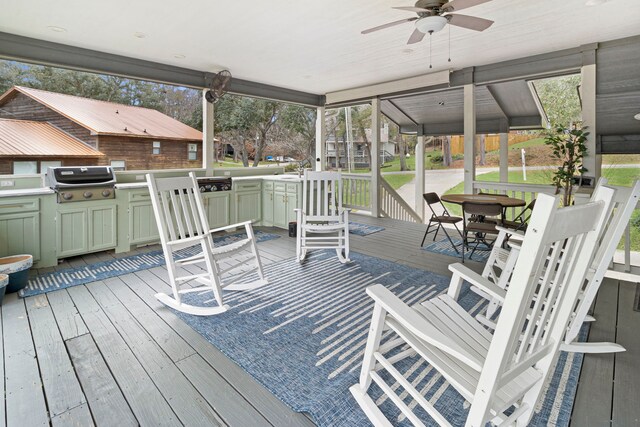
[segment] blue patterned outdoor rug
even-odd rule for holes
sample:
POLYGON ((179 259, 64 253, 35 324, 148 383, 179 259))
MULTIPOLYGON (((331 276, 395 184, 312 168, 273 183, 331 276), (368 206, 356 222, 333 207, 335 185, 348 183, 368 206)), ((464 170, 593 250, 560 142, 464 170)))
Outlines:
POLYGON ((356 235, 360 236, 364 236, 385 230, 385 228, 383 227, 353 222, 349 221, 349 232, 356 235))
MULTIPOLYGON (((230 305, 229 311, 215 316, 201 317, 175 312, 187 323, 295 411, 309 413, 318 426, 367 426, 371 425, 348 390, 358 379, 373 303, 365 292, 366 287, 380 282, 406 302, 412 304, 431 298, 446 291, 450 279, 440 275, 351 252, 352 262, 345 265, 338 262, 334 252, 313 252, 302 265, 293 259, 271 264, 264 269, 270 281, 269 285, 251 291, 227 293, 224 302, 230 305)), ((531 425, 540 427, 549 425, 568 426, 582 361, 582 355, 563 353, 547 392, 531 425)), ((406 358, 399 367, 406 377, 424 391, 427 397, 447 418, 454 426, 463 425, 468 409, 461 396, 427 363, 416 358, 406 358)), ((398 426, 410 425, 391 402, 381 398, 381 390, 373 388, 370 392, 381 408, 398 426)), ((460 303, 473 314, 479 312, 486 303, 466 287, 461 294, 460 303)), ((188 303, 213 304, 210 293, 198 295, 192 293, 184 296, 188 303)), ((419 413, 428 425, 436 425, 425 413, 419 413)), ((385 380, 395 389, 400 386, 387 376, 385 380)), ((415 406, 405 392, 402 397, 408 405, 415 406)))
MULTIPOLYGON (((461 253, 456 252, 447 238, 445 237, 440 240, 433 242, 428 241, 421 249, 434 253, 446 255, 457 258, 461 261, 461 253)), ((465 259, 467 259, 479 262, 486 262, 489 256, 490 250, 483 249, 483 245, 480 245, 479 249, 474 252, 472 257, 470 258, 471 250, 465 249, 465 259)), ((460 239, 452 238, 453 241, 460 252, 462 242, 460 239)))
MULTIPOLYGON (((19 297, 27 297, 109 278, 137 271, 165 265, 164 257, 161 250, 150 251, 150 252, 127 256, 120 258, 79 267, 60 270, 39 275, 29 279, 27 286, 19 292, 19 297)), ((219 245, 228 244, 246 238, 246 233, 235 233, 214 238, 214 243, 219 245)), ((256 230, 255 234, 258 243, 264 241, 275 239, 281 236, 256 230)), ((181 258, 197 254, 200 250, 199 246, 187 248, 178 253, 181 258)))

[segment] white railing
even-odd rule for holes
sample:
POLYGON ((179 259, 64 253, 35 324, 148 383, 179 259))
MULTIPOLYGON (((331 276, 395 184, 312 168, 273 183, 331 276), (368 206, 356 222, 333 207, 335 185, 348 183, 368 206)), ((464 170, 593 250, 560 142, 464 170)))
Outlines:
POLYGON ((416 213, 412 207, 408 205, 396 191, 382 178, 380 180, 380 205, 381 211, 384 216, 403 221, 422 223, 421 217, 416 213))
MULTIPOLYGON (((495 194, 504 194, 509 196, 526 200, 528 202, 537 197, 539 193, 555 195, 555 187, 551 185, 514 184, 479 181, 474 181, 473 184, 474 193, 481 192, 495 194)), ((631 244, 631 236, 630 229, 633 225, 629 224, 623 238, 624 242, 624 263, 616 266, 616 270, 627 272, 637 271, 640 267, 633 265, 632 261, 631 244)), ((510 208, 507 213, 509 220, 518 215, 522 208, 510 208)), ((575 199, 588 199, 590 195, 584 194, 575 194, 575 199)), ((640 209, 640 204, 636 209, 640 209)))
POLYGON ((343 197, 343 206, 354 209, 371 211, 370 196, 370 192, 371 176, 367 174, 348 174, 342 173, 343 197))

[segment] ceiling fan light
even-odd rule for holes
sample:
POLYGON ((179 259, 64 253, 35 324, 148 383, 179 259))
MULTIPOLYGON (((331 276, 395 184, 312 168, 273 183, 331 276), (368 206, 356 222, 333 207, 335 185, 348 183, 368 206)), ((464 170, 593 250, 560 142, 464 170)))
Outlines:
POLYGON ((447 18, 440 16, 427 16, 416 21, 415 26, 417 30, 425 34, 433 32, 437 32, 443 29, 448 22, 447 18))

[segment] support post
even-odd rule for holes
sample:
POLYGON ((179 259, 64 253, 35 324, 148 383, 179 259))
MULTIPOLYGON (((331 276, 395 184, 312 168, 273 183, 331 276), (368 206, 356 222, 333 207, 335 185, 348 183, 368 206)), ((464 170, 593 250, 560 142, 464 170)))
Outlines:
POLYGON ((587 170, 586 175, 594 178, 594 186, 601 175, 601 170, 602 156, 596 153, 596 140, 597 136, 596 121, 596 75, 595 50, 583 51, 583 65, 581 71, 581 79, 582 117, 583 125, 587 126, 589 134, 586 141, 587 153, 583 160, 583 164, 587 170))
POLYGON ((316 126, 316 137, 315 152, 316 156, 315 169, 317 171, 323 171, 326 167, 326 138, 325 115, 325 109, 322 105, 321 107, 317 107, 316 126))
POLYGON ((205 170, 205 176, 213 176, 214 151, 215 149, 214 138, 214 104, 207 102, 205 98, 205 92, 209 89, 203 89, 202 103, 203 109, 203 132, 202 155, 203 167, 205 170))
POLYGON ((371 142, 370 146, 371 162, 371 174, 370 195, 371 213, 373 217, 380 217, 380 179, 381 179, 379 167, 380 147, 379 149, 380 135, 380 101, 377 97, 372 99, 371 106, 371 142))
POLYGON ((473 193, 473 182, 475 179, 475 149, 476 127, 475 98, 475 86, 472 84, 466 84, 464 87, 464 193, 469 194, 473 193))
POLYGON ((508 160, 508 132, 501 132, 499 135, 499 170, 500 182, 504 183, 508 182, 508 167, 509 169, 508 160))
POLYGON ((424 211, 425 213, 423 195, 425 191, 425 169, 424 164, 425 142, 425 138, 422 132, 422 127, 419 126, 416 146, 415 151, 415 210, 424 222, 424 211))

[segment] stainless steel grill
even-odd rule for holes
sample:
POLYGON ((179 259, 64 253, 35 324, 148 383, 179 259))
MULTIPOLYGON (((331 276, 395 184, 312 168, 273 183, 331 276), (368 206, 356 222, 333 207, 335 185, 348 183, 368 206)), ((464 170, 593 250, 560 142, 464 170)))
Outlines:
POLYGON ((58 203, 65 203, 81 201, 115 199, 115 185, 116 181, 114 172, 110 166, 88 166, 86 167, 49 167, 46 174, 46 179, 47 185, 57 193, 57 199, 58 203))

